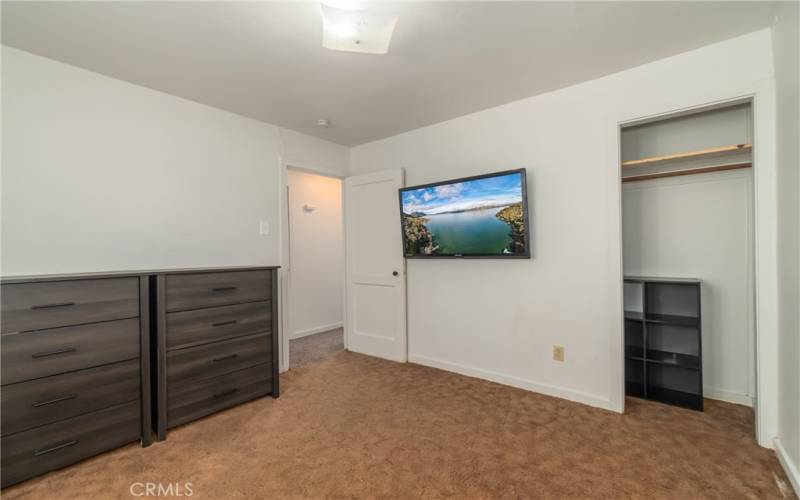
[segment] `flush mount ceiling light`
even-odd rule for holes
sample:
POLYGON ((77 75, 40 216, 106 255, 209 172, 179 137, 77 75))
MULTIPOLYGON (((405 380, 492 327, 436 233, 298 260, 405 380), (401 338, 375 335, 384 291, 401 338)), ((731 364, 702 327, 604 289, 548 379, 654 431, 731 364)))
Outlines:
POLYGON ((321 8, 323 23, 323 47, 334 50, 374 54, 383 54, 387 53, 391 39, 398 17, 394 14, 337 8, 326 4, 321 4, 321 8))

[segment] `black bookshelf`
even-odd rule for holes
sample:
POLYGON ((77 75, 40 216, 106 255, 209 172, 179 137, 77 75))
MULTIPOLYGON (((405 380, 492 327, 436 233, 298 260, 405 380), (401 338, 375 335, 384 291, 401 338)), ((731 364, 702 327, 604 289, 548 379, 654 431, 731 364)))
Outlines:
POLYGON ((638 310, 625 310, 625 378, 627 395, 703 411, 701 292, 701 281, 694 279, 641 277, 625 277, 626 286, 638 287, 638 310))

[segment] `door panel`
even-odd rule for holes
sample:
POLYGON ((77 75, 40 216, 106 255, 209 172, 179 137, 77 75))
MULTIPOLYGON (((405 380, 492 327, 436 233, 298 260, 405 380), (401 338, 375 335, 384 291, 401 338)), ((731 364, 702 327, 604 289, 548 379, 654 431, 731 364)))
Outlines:
POLYGON ((350 177, 345 180, 345 221, 347 244, 347 303, 348 319, 346 328, 348 350, 402 362, 407 360, 406 304, 404 259, 402 253, 398 191, 404 184, 404 171, 397 169, 350 177))

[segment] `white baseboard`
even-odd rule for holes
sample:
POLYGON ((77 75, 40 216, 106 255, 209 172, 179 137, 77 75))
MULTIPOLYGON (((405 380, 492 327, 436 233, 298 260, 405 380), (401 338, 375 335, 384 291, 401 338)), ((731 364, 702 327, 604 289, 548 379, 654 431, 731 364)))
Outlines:
POLYGON ((291 334, 289 338, 293 340, 299 338, 336 329, 343 327, 343 322, 339 322, 330 324, 323 325, 295 332, 291 334))
POLYGON ((611 401, 595 395, 548 384, 534 381, 512 375, 467 366, 422 355, 409 353, 408 361, 414 363, 453 372, 510 386, 568 400, 616 412, 617 410, 611 407, 611 401))
POLYGON ((728 391, 708 388, 704 388, 704 397, 722 401, 746 406, 753 407, 753 400, 749 395, 736 393, 728 391))
POLYGON ((800 497, 800 470, 797 465, 792 461, 779 439, 775 437, 774 442, 774 446, 777 457, 786 474, 790 480, 796 494, 800 497))

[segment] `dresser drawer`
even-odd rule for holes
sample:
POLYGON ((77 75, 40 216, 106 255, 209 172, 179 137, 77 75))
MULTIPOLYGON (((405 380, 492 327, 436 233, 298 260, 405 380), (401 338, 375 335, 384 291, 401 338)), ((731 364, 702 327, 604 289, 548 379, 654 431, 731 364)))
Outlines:
POLYGON ((2 420, 2 432, 4 436, 86 413, 139 399, 140 395, 140 363, 137 359, 122 362, 11 385, 3 387, 0 397, 3 411, 2 420))
POLYGON ((137 401, 101 410, 2 438, 2 487, 7 486, 51 470, 69 465, 79 460, 139 439, 141 431, 140 422, 140 405, 137 401))
POLYGON ((172 391, 173 384, 193 380, 213 377, 269 361, 271 361, 271 334, 257 334, 184 349, 169 351, 167 355, 167 379, 172 391))
POLYGON ((256 301, 267 300, 271 298, 271 272, 267 270, 261 271, 245 271, 170 275, 166 276, 166 311, 186 310, 256 301))
POLYGON ((139 357, 140 339, 139 320, 136 318, 116 321, 14 334, 4 334, 0 337, 2 365, 1 369, 3 385, 24 381, 66 372, 139 357))
POLYGON ((7 284, 0 287, 2 315, 2 333, 27 331, 135 317, 139 316, 139 290, 137 278, 115 278, 84 280, 15 284, 7 284))
POLYGON ((167 349, 172 349, 207 343, 234 337, 271 331, 271 301, 265 301, 171 313, 167 313, 167 349))
POLYGON ((168 397, 168 426, 171 427, 185 423, 257 397, 272 393, 271 364, 262 364, 209 379, 199 380, 184 384, 170 391, 168 397))

